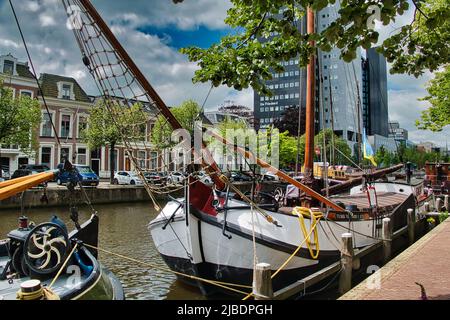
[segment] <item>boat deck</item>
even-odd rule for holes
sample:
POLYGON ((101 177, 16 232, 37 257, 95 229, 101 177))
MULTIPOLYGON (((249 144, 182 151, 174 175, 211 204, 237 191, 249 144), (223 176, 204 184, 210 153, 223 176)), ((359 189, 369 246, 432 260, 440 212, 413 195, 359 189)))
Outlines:
MULTIPOLYGON (((377 200, 379 208, 392 208, 397 206, 404 202, 408 197, 408 195, 401 194, 393 192, 381 192, 377 194, 377 200)), ((336 196, 331 198, 334 202, 341 202, 345 205, 356 205, 359 210, 369 210, 369 203, 367 194, 361 193, 362 194, 340 196, 336 196)))
MULTIPOLYGON (((58 295, 61 296, 62 293, 72 289, 81 287, 84 281, 86 281, 87 277, 83 275, 79 277, 69 274, 62 273, 58 279, 52 287, 52 291, 58 295)), ((0 300, 16 300, 17 293, 20 289, 20 285, 24 282, 31 279, 28 277, 18 279, 14 279, 12 285, 6 280, 0 281, 0 300)), ((0 273, 2 273, 5 267, 9 257, 0 257, 0 273)), ((47 286, 51 283, 52 279, 49 279, 42 282, 43 287, 47 286)))

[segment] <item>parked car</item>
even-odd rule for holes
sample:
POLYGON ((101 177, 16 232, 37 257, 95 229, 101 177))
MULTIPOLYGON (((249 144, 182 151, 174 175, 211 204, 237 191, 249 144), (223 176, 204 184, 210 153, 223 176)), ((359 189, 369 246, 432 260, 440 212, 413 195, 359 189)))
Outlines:
POLYGON ((158 172, 159 177, 160 175, 161 181, 163 184, 167 183, 167 180, 168 176, 167 172, 158 172))
POLYGON ((271 172, 266 172, 266 173, 262 175, 263 182, 264 181, 279 181, 279 177, 271 172))
MULTIPOLYGON (((11 177, 11 179, 14 179, 22 177, 39 173, 46 171, 46 170, 39 171, 28 169, 16 169, 11 177)), ((38 187, 45 187, 47 184, 47 182, 46 182, 39 184, 38 187)))
POLYGON ((115 175, 113 180, 114 184, 123 185, 143 185, 144 183, 138 175, 133 171, 118 171, 115 175))
POLYGON ((161 174, 157 172, 145 172, 144 175, 145 178, 148 183, 155 184, 162 184, 163 182, 163 178, 161 174))
POLYGON ((5 165, 3 165, 1 166, 2 172, 2 174, 1 179, 2 177, 5 181, 6 180, 10 179, 11 175, 10 171, 10 167, 5 165))
MULTIPOLYGON (((83 186, 98 186, 99 184, 99 178, 95 172, 87 165, 82 165, 74 164, 73 166, 77 174, 79 180, 83 186)), ((56 181, 58 185, 61 185, 66 183, 69 182, 70 176, 71 175, 67 172, 63 172, 62 174, 58 175, 56 181)), ((64 166, 64 164, 60 164, 56 167, 61 170, 64 166)))
POLYGON ((187 176, 187 174, 180 172, 173 172, 169 174, 167 178, 167 183, 170 184, 177 184, 182 183, 187 176))
POLYGON ((252 177, 250 175, 243 172, 242 172, 234 171, 236 172, 231 172, 231 181, 240 181, 245 182, 252 181, 252 177))
POLYGON ((213 183, 212 182, 212 178, 210 176, 206 174, 207 173, 202 171, 197 174, 199 180, 204 183, 209 184, 213 183))
POLYGON ((9 171, 7 171, 3 169, 2 170, 2 174, 1 178, 4 180, 2 181, 10 179, 10 175, 9 171))
POLYGON ((20 169, 29 170, 35 171, 39 173, 42 172, 49 171, 50 169, 47 165, 37 164, 25 164, 27 165, 22 165, 18 168, 20 169))

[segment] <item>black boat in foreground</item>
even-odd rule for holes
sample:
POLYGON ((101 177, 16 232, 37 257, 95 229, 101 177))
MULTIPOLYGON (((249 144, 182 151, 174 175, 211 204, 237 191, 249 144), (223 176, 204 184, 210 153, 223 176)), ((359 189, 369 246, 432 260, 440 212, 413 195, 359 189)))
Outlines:
MULTIPOLYGON (((28 222, 28 218, 23 216, 19 218, 19 224, 18 228, 8 233, 8 238, 0 241, 0 300, 124 300, 124 292, 120 281, 109 271, 98 262, 97 255, 99 224, 99 218, 96 212, 91 215, 90 219, 80 225, 78 221, 78 214, 75 207, 71 207, 71 217, 76 227, 70 234, 64 222, 54 215, 50 221, 36 226, 28 222)), ((8 181, 0 183, 0 200, 47 180, 51 180, 61 172, 53 171, 22 178, 18 181, 8 181)), ((75 186, 78 181, 74 178, 72 182, 75 186)))

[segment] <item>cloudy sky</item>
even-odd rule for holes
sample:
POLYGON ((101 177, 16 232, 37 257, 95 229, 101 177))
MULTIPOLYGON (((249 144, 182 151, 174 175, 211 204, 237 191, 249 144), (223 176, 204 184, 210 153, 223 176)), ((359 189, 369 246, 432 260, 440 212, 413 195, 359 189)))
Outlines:
MULTIPOLYGON (((93 3, 112 28, 117 37, 168 105, 177 105, 186 99, 191 98, 203 103, 209 89, 209 84, 193 85, 191 80, 197 65, 188 62, 187 58, 178 52, 179 48, 191 45, 206 47, 230 32, 223 21, 230 4, 228 0, 186 0, 180 4, 174 5, 172 0, 135 0, 131 1, 113 0, 93 0, 93 3)), ((13 0, 38 73, 52 73, 74 77, 82 84, 88 93, 97 94, 89 75, 80 60, 80 54, 72 33, 65 27, 67 17, 60 0, 13 0)), ((410 131, 410 139, 417 142, 430 141, 445 146, 447 136, 450 136, 450 128, 439 134, 417 130, 414 123, 427 104, 416 100, 426 95, 425 84, 433 75, 427 74, 419 79, 402 75, 388 76, 390 119, 400 121, 401 125, 410 131)), ((11 53, 22 61, 26 61, 26 56, 7 0, 0 0, 0 54, 11 53)), ((221 87, 213 90, 206 104, 207 109, 214 109, 226 100, 232 100, 253 108, 253 93, 250 89, 239 93, 226 87, 221 87)), ((395 25, 381 30, 384 37, 395 29, 395 25)), ((410 14, 400 19, 399 23, 410 20, 410 14)))

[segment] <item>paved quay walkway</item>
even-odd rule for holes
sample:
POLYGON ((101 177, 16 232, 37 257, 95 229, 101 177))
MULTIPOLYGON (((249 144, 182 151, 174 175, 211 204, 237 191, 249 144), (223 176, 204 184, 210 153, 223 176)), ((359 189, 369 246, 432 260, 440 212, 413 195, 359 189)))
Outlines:
POLYGON ((450 300, 450 218, 448 218, 387 264, 344 295, 338 300, 421 300, 421 288, 415 282, 422 284, 425 289, 426 295, 428 300, 450 300))

